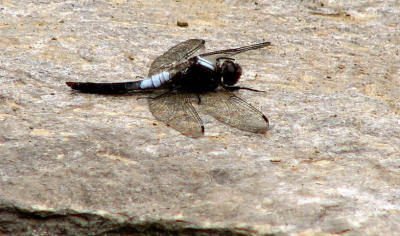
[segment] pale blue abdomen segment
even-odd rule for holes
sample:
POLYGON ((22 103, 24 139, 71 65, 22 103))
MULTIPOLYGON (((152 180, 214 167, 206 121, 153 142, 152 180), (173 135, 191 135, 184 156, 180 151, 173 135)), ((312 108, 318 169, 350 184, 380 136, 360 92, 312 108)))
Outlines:
POLYGON ((140 86, 141 89, 149 89, 158 88, 169 80, 170 80, 171 75, 167 72, 164 72, 157 74, 150 77, 141 81, 140 86))

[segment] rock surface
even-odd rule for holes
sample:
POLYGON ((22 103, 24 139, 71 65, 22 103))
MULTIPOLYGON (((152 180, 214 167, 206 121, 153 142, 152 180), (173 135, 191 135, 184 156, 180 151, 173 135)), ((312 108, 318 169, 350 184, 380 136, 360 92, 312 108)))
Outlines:
POLYGON ((0 9, 0 234, 33 235, 58 234, 81 235, 106 233, 113 234, 194 234, 247 235, 251 234, 292 235, 394 235, 400 233, 400 6, 397 0, 321 1, 317 0, 255 1, 54 1, 2 0, 0 9), (209 50, 229 48, 270 40, 273 47, 241 55, 240 59, 244 72, 240 85, 263 89, 267 93, 236 92, 268 116, 272 127, 266 135, 248 133, 225 126, 207 116, 202 116, 206 125, 205 137, 197 139, 187 138, 153 118, 147 107, 146 95, 120 96, 103 96, 73 92, 65 85, 66 81, 112 81, 131 80, 146 75, 151 61, 170 47, 189 38, 205 38, 209 50), (187 27, 177 27, 177 21, 189 23, 187 27))

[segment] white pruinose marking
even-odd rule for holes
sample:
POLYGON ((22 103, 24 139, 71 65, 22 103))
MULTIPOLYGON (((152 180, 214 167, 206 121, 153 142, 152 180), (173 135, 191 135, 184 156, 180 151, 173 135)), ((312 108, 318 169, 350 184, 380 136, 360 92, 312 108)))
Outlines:
POLYGON ((197 63, 202 66, 209 69, 214 71, 215 69, 215 65, 211 62, 199 56, 197 56, 198 60, 198 62, 197 63))
POLYGON ((140 84, 140 88, 143 89, 156 88, 160 86, 170 79, 170 74, 167 72, 163 72, 152 76, 149 78, 143 80, 140 84))

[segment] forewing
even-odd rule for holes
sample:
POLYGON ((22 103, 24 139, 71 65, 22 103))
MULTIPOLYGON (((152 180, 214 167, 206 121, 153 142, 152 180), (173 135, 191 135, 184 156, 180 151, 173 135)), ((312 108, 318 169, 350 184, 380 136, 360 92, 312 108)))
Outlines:
POLYGON ((230 58, 235 55, 251 50, 254 50, 265 47, 269 46, 272 44, 269 42, 263 42, 261 43, 255 44, 247 46, 237 48, 222 50, 211 52, 200 54, 200 56, 210 61, 215 61, 219 58, 230 58))
POLYGON ((204 48, 205 41, 201 39, 189 39, 189 40, 182 42, 171 48, 162 55, 158 57, 152 62, 149 72, 149 76, 160 73, 164 71, 169 71, 170 69, 183 62, 187 59, 195 55, 195 53, 204 48))
POLYGON ((180 132, 186 136, 194 138, 202 136, 204 132, 204 127, 202 121, 199 116, 195 109, 191 103, 192 98, 192 94, 183 93, 177 92, 169 91, 161 95, 159 95, 155 98, 149 98, 149 106, 150 110, 155 118, 163 122, 169 126, 180 132))
POLYGON ((209 114, 221 122, 229 125, 238 129, 255 133, 265 133, 269 127, 269 123, 267 118, 258 110, 240 98, 236 96, 232 93, 228 91, 222 90, 224 91, 215 91, 202 94, 201 99, 201 105, 205 112, 209 114))

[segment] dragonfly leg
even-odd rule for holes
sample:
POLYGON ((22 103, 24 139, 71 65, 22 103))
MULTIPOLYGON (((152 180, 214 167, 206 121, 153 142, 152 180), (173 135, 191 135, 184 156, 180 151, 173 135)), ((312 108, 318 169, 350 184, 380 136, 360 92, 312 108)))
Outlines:
POLYGON ((223 88, 224 88, 230 91, 234 91, 242 89, 256 92, 265 92, 267 91, 261 90, 259 90, 247 87, 237 86, 228 86, 221 84, 223 88))
POLYGON ((172 92, 173 91, 169 90, 161 94, 156 96, 157 97, 149 97, 149 99, 157 99, 163 96, 172 92))
POLYGON ((197 94, 198 101, 198 105, 202 104, 201 103, 201 98, 199 94, 197 92, 196 96, 197 94))

